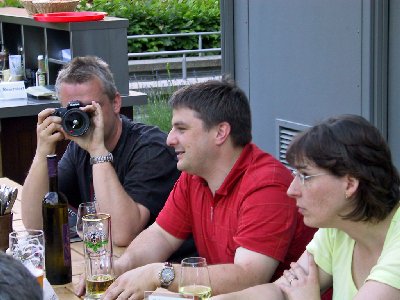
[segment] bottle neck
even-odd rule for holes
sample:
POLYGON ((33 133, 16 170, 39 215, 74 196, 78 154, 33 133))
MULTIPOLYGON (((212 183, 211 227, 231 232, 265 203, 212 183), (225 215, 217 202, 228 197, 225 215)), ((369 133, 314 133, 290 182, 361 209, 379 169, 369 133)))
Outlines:
POLYGON ((42 60, 38 60, 38 70, 44 71, 44 61, 42 60))
POLYGON ((58 192, 58 178, 56 174, 55 176, 49 177, 49 192, 58 192))
POLYGON ((49 183, 49 191, 52 192, 58 192, 58 181, 57 162, 57 156, 55 155, 48 155, 47 158, 48 169, 49 183))
POLYGON ((9 69, 9 65, 8 54, 6 50, 4 53, 3 51, 3 62, 2 69, 4 70, 9 69))

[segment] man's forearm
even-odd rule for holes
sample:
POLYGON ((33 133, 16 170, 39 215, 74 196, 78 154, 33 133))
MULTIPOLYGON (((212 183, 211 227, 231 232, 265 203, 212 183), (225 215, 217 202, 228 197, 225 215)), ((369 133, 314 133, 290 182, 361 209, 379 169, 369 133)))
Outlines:
POLYGON ((212 286, 212 294, 217 295, 225 293, 228 293, 240 290, 259 284, 265 283, 264 279, 260 276, 259 276, 237 264, 221 264, 219 265, 213 265, 209 266, 209 270, 210 278, 212 286))
POLYGON ((116 245, 123 246, 127 246, 135 238, 137 234, 141 232, 149 220, 150 215, 147 209, 142 206, 142 210, 137 203, 127 194, 120 182, 111 163, 102 163, 93 165, 93 182, 96 199, 101 211, 111 214, 112 224, 112 230, 113 240, 116 245))
POLYGON ((152 225, 140 233, 132 242, 121 257, 115 262, 114 267, 116 274, 119 275, 137 267, 156 262, 165 262, 171 255, 184 241, 172 238, 172 241, 168 239, 157 224, 158 223, 153 223, 152 225))
MULTIPOLYGON (((216 295, 230 293, 238 291, 257 285, 263 284, 262 279, 255 279, 256 276, 250 272, 247 272, 245 269, 238 265, 232 264, 222 264, 218 265, 209 265, 208 268, 212 290, 212 295, 216 295)), ((181 266, 178 264, 174 264, 175 274, 175 278, 171 285, 170 285, 168 289, 174 292, 178 292, 181 273, 181 266)), ((234 299, 248 299, 246 298, 242 298, 231 298, 234 299)), ((253 294, 251 290, 246 293, 253 294)), ((267 288, 268 291, 271 288, 267 288)), ((222 299, 228 299, 227 297, 222 299)), ((266 299, 264 298, 258 298, 261 299, 266 299)), ((261 288, 264 289, 265 287, 261 288)))
POLYGON ((43 224, 42 219, 42 200, 44 196, 48 190, 48 185, 47 162, 46 157, 42 158, 35 156, 28 174, 26 178, 23 186, 21 204, 21 210, 23 223, 26 228, 38 229, 42 228, 43 224))

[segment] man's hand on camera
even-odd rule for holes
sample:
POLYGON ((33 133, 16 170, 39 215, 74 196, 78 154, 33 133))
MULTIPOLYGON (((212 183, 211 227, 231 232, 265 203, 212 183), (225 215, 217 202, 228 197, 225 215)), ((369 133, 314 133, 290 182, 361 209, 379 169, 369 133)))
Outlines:
POLYGON ((80 108, 83 111, 87 112, 91 117, 91 123, 90 127, 86 133, 81 136, 76 137, 68 136, 68 140, 69 139, 75 142, 83 149, 90 153, 91 156, 95 156, 102 155, 107 152, 104 142, 104 123, 102 110, 100 104, 94 101, 91 102, 93 103, 80 108))
POLYGON ((65 139, 65 137, 61 127, 61 118, 51 114, 55 111, 53 108, 48 108, 38 113, 38 119, 36 133, 37 131, 37 148, 36 153, 44 157, 49 154, 55 153, 56 146, 57 142, 65 139))

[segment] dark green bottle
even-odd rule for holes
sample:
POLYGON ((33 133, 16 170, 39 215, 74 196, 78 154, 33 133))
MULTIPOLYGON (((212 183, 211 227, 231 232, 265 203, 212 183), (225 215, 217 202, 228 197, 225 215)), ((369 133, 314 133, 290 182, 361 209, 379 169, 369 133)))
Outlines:
POLYGON ((58 285, 70 283, 72 280, 71 255, 69 235, 68 216, 68 201, 65 195, 58 191, 57 155, 48 155, 47 160, 49 180, 49 192, 45 195, 42 208, 43 216, 43 227, 45 239, 45 257, 46 277, 51 285, 58 285))

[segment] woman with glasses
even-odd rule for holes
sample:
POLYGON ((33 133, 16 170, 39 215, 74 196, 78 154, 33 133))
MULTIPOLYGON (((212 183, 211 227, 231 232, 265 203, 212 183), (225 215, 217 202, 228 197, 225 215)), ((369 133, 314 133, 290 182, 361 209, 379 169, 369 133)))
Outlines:
POLYGON ((353 115, 344 115, 328 119, 297 136, 289 147, 286 156, 287 160, 294 169, 294 177, 287 194, 294 198, 307 226, 320 228, 299 260, 291 265, 291 269, 285 271, 282 277, 273 283, 254 287, 234 293, 211 298, 216 300, 255 299, 304 299, 308 300, 319 299, 322 292, 333 286, 333 300, 361 299, 363 300, 374 299, 396 300, 400 299, 400 238, 399 175, 392 161, 389 147, 377 129, 362 117, 353 115))

